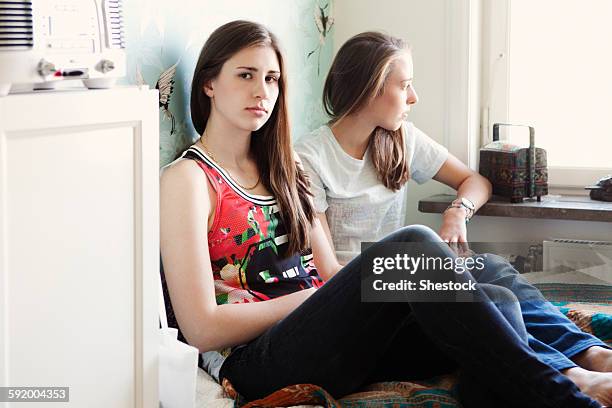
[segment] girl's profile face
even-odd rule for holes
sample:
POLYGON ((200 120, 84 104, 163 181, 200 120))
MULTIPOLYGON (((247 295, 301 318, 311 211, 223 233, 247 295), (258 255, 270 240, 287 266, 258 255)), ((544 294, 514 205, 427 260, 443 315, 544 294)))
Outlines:
POLYGON ((224 63, 218 76, 204 87, 204 91, 211 99, 212 110, 226 123, 239 130, 254 131, 262 127, 271 115, 279 94, 279 79, 281 74, 278 60, 275 50, 270 46, 263 45, 245 48, 239 51, 224 63))
POLYGON ((384 85, 384 90, 382 94, 375 97, 366 108, 375 125, 391 131, 399 129, 407 117, 412 105, 418 102, 418 97, 413 86, 413 63, 411 54, 408 52, 404 52, 392 62, 392 67, 384 85))

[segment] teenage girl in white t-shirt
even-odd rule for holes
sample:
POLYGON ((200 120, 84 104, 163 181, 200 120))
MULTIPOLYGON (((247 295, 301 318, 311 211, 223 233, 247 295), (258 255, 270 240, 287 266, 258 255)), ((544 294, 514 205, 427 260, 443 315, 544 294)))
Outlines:
MULTIPOLYGON (((338 259, 343 265, 359 254, 361 241, 374 242, 403 225, 404 188, 410 177, 421 183, 432 178, 457 190, 457 198, 444 213, 439 236, 449 244, 467 242, 466 222, 491 196, 491 183, 476 173, 406 120, 410 109, 419 100, 413 85, 413 62, 410 50, 401 39, 376 32, 365 32, 352 37, 338 51, 325 82, 323 104, 332 121, 299 140, 296 149, 311 180, 315 210, 328 238, 335 248, 338 259)), ((583 333, 555 307, 548 302, 503 259, 490 254, 496 265, 472 273, 478 282, 498 285, 510 289, 521 301, 521 310, 528 335, 528 344, 542 360, 574 381, 585 392, 605 404, 612 404, 612 350, 593 336, 583 333)))
MULTIPOLYGON (((491 196, 492 186, 488 180, 472 170, 445 149, 407 121, 411 107, 419 100, 413 84, 413 63, 410 50, 400 40, 377 33, 364 33, 354 37, 345 43, 334 60, 325 84, 323 99, 325 109, 331 118, 330 122, 314 132, 314 136, 302 138, 296 148, 311 176, 315 195, 315 208, 323 225, 335 232, 330 238, 342 254, 355 256, 359 248, 352 239, 355 235, 361 241, 384 236, 390 226, 381 228, 380 212, 369 217, 367 224, 357 228, 339 225, 348 221, 347 216, 353 216, 351 222, 361 222, 361 214, 343 214, 342 209, 367 206, 371 208, 382 205, 385 211, 392 201, 403 201, 403 187, 411 177, 420 184, 432 178, 457 190, 457 198, 444 213, 439 235, 447 242, 467 242, 466 217, 471 217, 491 196)), ((391 213, 394 224, 392 230, 399 228, 404 222, 395 207, 391 213)))

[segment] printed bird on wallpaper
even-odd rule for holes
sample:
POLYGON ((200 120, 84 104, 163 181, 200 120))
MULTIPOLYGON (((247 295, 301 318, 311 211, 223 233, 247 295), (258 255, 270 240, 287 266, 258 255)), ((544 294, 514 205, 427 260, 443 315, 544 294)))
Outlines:
POLYGON ((143 87, 147 86, 147 84, 143 77, 142 70, 140 64, 137 64, 136 68, 135 81, 139 88, 139 89, 143 89, 143 87))
POLYGON ((175 131, 175 118, 169 108, 170 100, 174 87, 176 71, 179 61, 177 61, 174 65, 162 72, 156 84, 155 88, 159 90, 159 107, 164 111, 164 119, 170 118, 171 122, 171 128, 170 135, 173 135, 175 131))
POLYGON ((308 53, 307 58, 316 52, 318 53, 317 62, 317 75, 320 75, 320 55, 322 47, 325 45, 325 40, 333 25, 335 20, 332 15, 331 6, 331 0, 326 3, 323 7, 318 0, 315 3, 314 17, 316 26, 319 33, 319 42, 316 48, 308 53))

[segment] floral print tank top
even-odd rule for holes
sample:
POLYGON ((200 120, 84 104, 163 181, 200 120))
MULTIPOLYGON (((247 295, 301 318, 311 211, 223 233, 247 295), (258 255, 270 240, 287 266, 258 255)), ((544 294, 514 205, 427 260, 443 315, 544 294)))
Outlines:
POLYGON ((227 172, 198 147, 192 145, 181 157, 195 160, 209 180, 216 192, 217 199, 214 217, 208 236, 209 252, 212 266, 217 304, 254 302, 267 300, 311 287, 320 287, 323 283, 315 267, 311 251, 286 257, 288 238, 284 224, 279 215, 279 209, 273 196, 252 195, 237 185, 227 172))

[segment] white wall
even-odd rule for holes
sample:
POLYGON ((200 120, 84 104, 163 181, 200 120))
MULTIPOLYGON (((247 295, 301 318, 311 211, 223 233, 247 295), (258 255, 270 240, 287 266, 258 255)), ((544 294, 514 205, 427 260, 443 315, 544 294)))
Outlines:
MULTIPOLYGON (((466 65, 468 60, 460 55, 469 55, 469 43, 464 37, 458 38, 456 34, 467 33, 478 35, 478 27, 471 26, 466 15, 466 7, 474 6, 474 0, 463 1, 459 0, 334 0, 336 20, 334 42, 334 53, 342 43, 353 35, 366 30, 381 30, 409 41, 413 48, 415 86, 421 100, 411 112, 411 120, 434 139, 448 147, 454 144, 451 138, 457 135, 468 143, 474 143, 467 136, 471 118, 477 116, 477 112, 468 111, 469 119, 455 120, 463 114, 460 110, 468 103, 468 96, 479 91, 468 87, 468 81, 457 84, 458 72, 473 72, 466 66, 456 66, 458 61, 466 65), (462 123, 466 129, 456 129, 456 123, 462 123)), ((612 240, 612 223, 607 223, 547 220, 535 220, 477 216, 470 224, 468 233, 470 241, 532 241, 550 238, 563 238, 605 240, 612 240)), ((439 228, 441 215, 423 214, 417 211, 419 199, 430 195, 452 191, 434 181, 419 186, 411 181, 409 186, 408 209, 408 223, 424 223, 434 228, 439 228)), ((478 49, 471 49, 472 54, 478 58, 478 49)), ((480 26, 478 17, 470 19, 480 26)), ((479 87, 475 81, 472 86, 479 87)))

